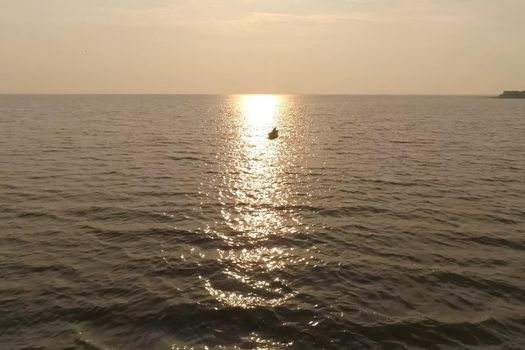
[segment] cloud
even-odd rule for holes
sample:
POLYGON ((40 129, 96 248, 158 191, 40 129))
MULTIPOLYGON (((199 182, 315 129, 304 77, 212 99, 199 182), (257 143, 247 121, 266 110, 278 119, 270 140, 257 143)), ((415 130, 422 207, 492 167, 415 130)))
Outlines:
POLYGON ((244 31, 254 31, 265 30, 270 28, 288 26, 298 26, 302 27, 311 26, 328 26, 351 19, 350 17, 342 15, 318 15, 316 14, 298 15, 286 13, 262 12, 253 12, 237 18, 215 21, 215 24, 223 28, 244 31))
MULTIPOLYGON (((486 0, 347 0, 332 0, 323 5, 304 0, 304 6, 281 6, 272 1, 268 3, 250 0, 231 1, 234 5, 227 5, 216 0, 203 0, 199 3, 195 0, 181 0, 169 3, 159 0, 149 7, 123 7, 112 10, 112 19, 117 24, 146 27, 168 27, 187 28, 193 31, 212 32, 216 30, 235 31, 258 31, 272 28, 299 27, 305 29, 309 26, 328 27, 340 24, 369 24, 373 26, 386 26, 406 24, 410 25, 429 24, 443 25, 479 22, 491 17, 513 17, 502 13, 500 6, 492 4, 486 0)), ((514 3, 514 0, 504 0, 510 3, 514 3)))
POLYGON ((260 25, 282 23, 290 23, 313 24, 328 24, 349 19, 349 16, 337 15, 298 15, 283 13, 254 12, 253 12, 239 19, 231 21, 233 24, 260 25))
POLYGON ((178 6, 171 5, 162 7, 155 7, 144 9, 140 9, 120 8, 112 10, 112 20, 116 23, 133 26, 148 27, 172 27, 187 28, 192 30, 207 31, 221 30, 232 31, 255 31, 265 29, 270 27, 320 25, 329 25, 344 21, 349 20, 349 16, 334 14, 307 14, 301 15, 288 13, 270 12, 254 12, 218 15, 207 11, 194 11, 194 7, 189 7, 182 8, 178 6))
POLYGON ((117 8, 112 10, 112 18, 116 23, 143 26, 162 26, 179 24, 185 22, 189 22, 188 18, 180 14, 174 8, 168 7, 153 7, 151 8, 141 9, 117 8))

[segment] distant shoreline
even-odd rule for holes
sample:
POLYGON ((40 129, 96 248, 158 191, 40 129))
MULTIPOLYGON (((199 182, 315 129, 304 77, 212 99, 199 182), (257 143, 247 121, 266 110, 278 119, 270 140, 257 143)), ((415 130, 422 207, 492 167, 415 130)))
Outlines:
POLYGON ((503 93, 496 97, 498 98, 517 99, 525 99, 525 91, 504 91, 503 93))

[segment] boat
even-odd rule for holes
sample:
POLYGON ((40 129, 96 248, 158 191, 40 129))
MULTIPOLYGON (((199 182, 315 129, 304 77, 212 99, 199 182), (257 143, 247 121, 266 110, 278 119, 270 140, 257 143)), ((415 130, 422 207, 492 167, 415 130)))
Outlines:
POLYGON ((268 134, 268 139, 272 140, 278 137, 279 136, 278 131, 275 127, 274 127, 272 131, 269 133, 268 134))

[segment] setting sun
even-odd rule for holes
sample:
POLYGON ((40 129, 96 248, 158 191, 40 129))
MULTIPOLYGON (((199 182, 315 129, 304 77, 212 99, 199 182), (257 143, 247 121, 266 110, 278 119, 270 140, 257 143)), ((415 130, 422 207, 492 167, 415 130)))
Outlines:
POLYGON ((246 95, 241 97, 241 105, 242 113, 246 121, 246 126, 257 127, 271 127, 274 121, 281 98, 275 95, 246 95))

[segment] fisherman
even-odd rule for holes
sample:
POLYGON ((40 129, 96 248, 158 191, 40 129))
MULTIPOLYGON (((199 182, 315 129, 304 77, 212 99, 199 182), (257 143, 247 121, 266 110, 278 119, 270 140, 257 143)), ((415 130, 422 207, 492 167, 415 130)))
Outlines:
POLYGON ((269 133, 268 134, 268 138, 270 139, 274 139, 278 137, 278 131, 276 127, 274 127, 272 131, 269 133))

